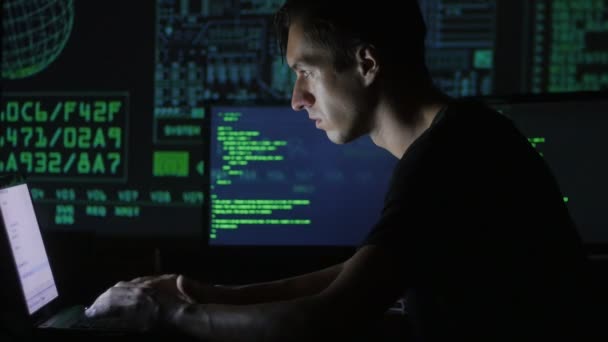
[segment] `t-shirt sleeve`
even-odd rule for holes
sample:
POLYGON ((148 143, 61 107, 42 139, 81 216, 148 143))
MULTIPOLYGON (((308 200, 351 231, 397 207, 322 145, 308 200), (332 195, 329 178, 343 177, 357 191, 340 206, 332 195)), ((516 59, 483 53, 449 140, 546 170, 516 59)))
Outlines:
POLYGON ((427 133, 417 141, 401 159, 394 170, 381 214, 379 219, 362 242, 359 247, 374 245, 382 248, 405 264, 408 268, 434 261, 439 262, 443 251, 441 246, 448 243, 446 237, 452 236, 451 227, 445 223, 450 219, 444 217, 450 215, 451 197, 455 190, 449 182, 452 176, 447 177, 443 171, 451 162, 451 158, 445 158, 444 150, 431 143, 437 137, 427 133))
POLYGON ((402 255, 412 248, 412 244, 416 242, 420 242, 423 235, 424 227, 428 224, 421 218, 425 216, 422 208, 411 201, 405 200, 395 201, 385 207, 380 218, 363 241, 361 247, 367 245, 374 245, 384 247, 395 253, 402 255))
POLYGON ((426 184, 430 182, 428 174, 420 176, 412 175, 419 169, 415 167, 408 167, 407 163, 396 169, 385 201, 384 208, 379 219, 362 242, 359 248, 369 245, 378 246, 409 267, 413 267, 418 264, 421 259, 426 259, 432 243, 428 234, 434 230, 433 210, 435 206, 432 191, 426 184), (411 260, 417 260, 416 264, 411 260))

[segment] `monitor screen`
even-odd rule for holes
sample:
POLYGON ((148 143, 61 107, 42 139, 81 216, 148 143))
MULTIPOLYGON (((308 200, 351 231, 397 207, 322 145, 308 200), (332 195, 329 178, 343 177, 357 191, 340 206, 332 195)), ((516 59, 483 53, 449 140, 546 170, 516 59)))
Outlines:
POLYGON ((397 159, 386 151, 374 145, 367 135, 349 144, 337 145, 330 142, 323 130, 317 130, 305 111, 295 112, 288 106, 247 106, 243 107, 215 106, 210 110, 211 120, 211 186, 210 245, 272 245, 276 246, 305 245, 332 246, 354 246, 359 244, 380 216, 386 191, 397 159))
POLYGON ((584 243, 588 245, 608 245, 608 223, 606 195, 608 194, 608 183, 605 178, 608 173, 608 160, 605 155, 608 144, 608 136, 605 131, 608 126, 608 98, 563 96, 544 97, 540 96, 535 98, 489 100, 491 105, 513 120, 515 124, 528 138, 530 142, 546 160, 559 185, 570 213, 579 230, 584 243))
POLYGON ((23 1, 3 1, 3 7, 10 5, 13 10, 3 12, 3 25, 10 19, 16 24, 6 26, 3 35, 2 91, 0 113, 0 173, 20 173, 27 179, 43 231, 90 233, 99 237, 172 238, 202 237, 207 178, 202 125, 205 119, 205 112, 199 105, 180 109, 179 113, 165 111, 156 107, 154 91, 156 54, 154 37, 156 15, 154 2, 60 0, 43 7, 23 1), (174 219, 177 215, 186 223, 177 226, 174 219), (13 50, 9 53, 5 46, 10 43, 13 50), (36 68, 26 68, 32 60, 36 68), (39 51, 37 45, 46 48, 39 51))

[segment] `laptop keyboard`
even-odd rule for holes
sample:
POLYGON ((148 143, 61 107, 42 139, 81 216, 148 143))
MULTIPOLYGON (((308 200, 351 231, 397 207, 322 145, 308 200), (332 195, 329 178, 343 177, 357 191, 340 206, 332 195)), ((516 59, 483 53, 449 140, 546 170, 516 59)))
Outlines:
POLYGON ((83 314, 72 326, 72 328, 87 329, 117 330, 128 330, 128 326, 126 321, 116 318, 103 318, 93 319, 87 317, 83 314))

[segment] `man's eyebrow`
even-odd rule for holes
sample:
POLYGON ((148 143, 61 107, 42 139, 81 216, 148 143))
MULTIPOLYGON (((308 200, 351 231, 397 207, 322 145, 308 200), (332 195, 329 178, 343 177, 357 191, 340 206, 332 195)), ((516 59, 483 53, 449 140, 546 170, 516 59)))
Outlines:
POLYGON ((318 56, 308 55, 300 57, 292 63, 289 67, 294 70, 297 70, 304 67, 309 67, 318 64, 320 58, 318 56))
POLYGON ((306 67, 310 64, 303 60, 299 60, 290 65, 290 67, 291 69, 296 71, 306 67))

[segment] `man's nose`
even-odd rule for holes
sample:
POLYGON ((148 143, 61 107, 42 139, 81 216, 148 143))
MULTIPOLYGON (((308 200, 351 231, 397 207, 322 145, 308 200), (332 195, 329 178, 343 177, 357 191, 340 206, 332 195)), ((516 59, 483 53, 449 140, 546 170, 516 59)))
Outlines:
POLYGON ((315 100, 314 96, 309 92, 296 86, 293 91, 291 104, 293 109, 297 111, 310 107, 314 104, 315 100))

